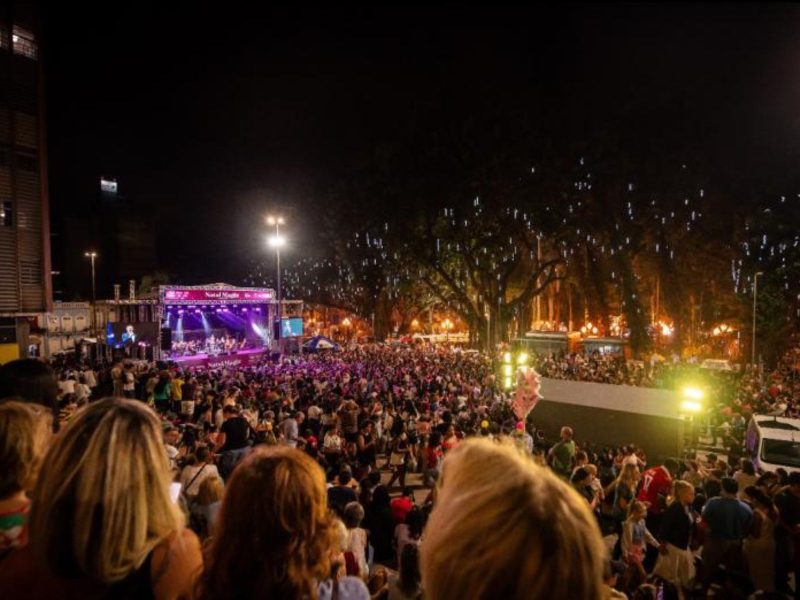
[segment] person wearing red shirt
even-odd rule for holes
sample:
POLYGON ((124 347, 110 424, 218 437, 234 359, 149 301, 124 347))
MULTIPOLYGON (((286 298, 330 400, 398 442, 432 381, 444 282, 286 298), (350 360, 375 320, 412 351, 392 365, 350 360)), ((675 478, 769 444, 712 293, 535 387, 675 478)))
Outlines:
MULTIPOLYGON (((663 514, 667 505, 667 497, 671 495, 673 480, 678 475, 679 465, 678 461, 670 458, 665 460, 663 465, 650 468, 643 473, 641 479, 641 487, 637 499, 647 505, 646 525, 649 531, 659 531, 663 514)), ((646 567, 653 565, 658 553, 648 548, 647 557, 645 563, 646 567)))
POLYGON ((397 525, 405 522, 407 516, 414 506, 414 498, 412 488, 404 486, 402 495, 392 499, 390 505, 393 522, 397 525))

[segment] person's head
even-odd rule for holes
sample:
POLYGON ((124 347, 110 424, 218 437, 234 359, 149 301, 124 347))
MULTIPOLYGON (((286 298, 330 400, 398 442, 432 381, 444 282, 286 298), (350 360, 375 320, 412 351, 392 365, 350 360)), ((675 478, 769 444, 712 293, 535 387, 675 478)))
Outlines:
POLYGON ((56 438, 45 459, 32 499, 30 534, 31 545, 38 558, 54 573, 66 577, 88 576, 100 582, 108 583, 120 580, 139 567, 153 548, 184 525, 183 515, 169 495, 170 473, 167 458, 163 448, 160 424, 154 412, 141 402, 117 398, 107 398, 88 405, 76 414, 62 433, 56 438))
POLYGON ((51 410, 53 414, 53 426, 57 431, 58 425, 57 398, 59 391, 57 380, 52 370, 44 363, 34 359, 20 359, 12 361, 0 366, 0 402, 7 400, 15 400, 43 405, 51 410))
POLYGON ((678 460, 671 458, 667 458, 664 462, 664 467, 668 470, 672 477, 676 477, 678 475, 680 468, 680 464, 678 460))
POLYGON ((788 484, 792 492, 796 495, 800 496, 800 472, 793 472, 789 474, 788 480, 788 484))
POLYGON ((627 463, 623 465, 618 478, 618 482, 626 484, 630 488, 635 488, 639 478, 639 470, 637 465, 632 463, 627 463))
POLYGON ((563 426, 560 431, 560 439, 565 442, 572 440, 574 434, 572 428, 568 426, 563 426))
POLYGON ((181 435, 179 430, 176 427, 170 426, 164 429, 163 438, 164 436, 164 443, 173 446, 178 444, 181 435))
POLYGON ((225 420, 228 420, 237 416, 239 411, 237 409, 235 405, 226 405, 223 409, 222 413, 225 420))
POLYGON ((629 506, 628 513, 628 518, 637 521, 642 519, 646 516, 647 512, 647 508, 645 504, 635 499, 629 506))
POLYGON ((723 477, 721 481, 722 495, 729 497, 734 497, 738 494, 739 488, 737 481, 735 479, 728 477, 723 477))
POLYGON ((11 401, 0 404, 0 500, 22 491, 29 492, 33 490, 43 458, 48 448, 52 435, 52 416, 46 407, 30 403, 11 401))
POLYGON ((583 467, 578 467, 573 473, 571 477, 571 481, 574 485, 579 486, 585 486, 589 484, 590 480, 590 476, 588 471, 583 467))
POLYGON ((625 565, 620 561, 613 560, 609 557, 604 562, 603 578, 605 583, 610 587, 615 587, 617 582, 618 577, 624 573, 626 569, 625 565))
POLYGON ((327 579, 331 572, 331 551, 338 543, 334 522, 328 511, 324 473, 318 464, 303 451, 284 446, 270 446, 258 448, 239 464, 227 484, 225 496, 205 562, 206 567, 200 583, 202 598, 261 597, 287 598, 316 597, 316 582, 327 579))
POLYGON ((201 464, 201 465, 209 461, 209 458, 211 458, 211 453, 208 448, 204 446, 200 446, 195 453, 197 463, 201 464))
POLYGON ((414 492, 413 488, 409 486, 405 486, 402 490, 402 496, 409 498, 413 501, 414 501, 414 492))
POLYGON ((222 479, 217 476, 205 478, 200 484, 197 496, 197 501, 199 505, 206 506, 220 501, 223 499, 224 491, 224 484, 222 479))
POLYGON ((751 500, 754 507, 768 511, 772 511, 774 507, 774 504, 771 498, 759 488, 754 486, 747 486, 744 490, 744 494, 751 500))
POLYGON ((588 462, 588 454, 584 451, 578 451, 575 455, 575 464, 578 466, 585 466, 588 462))
POLYGON ((348 469, 344 469, 339 472, 338 478, 338 484, 342 486, 347 486, 350 484, 352 477, 352 472, 348 469))
POLYGON ((674 484, 674 495, 675 501, 679 502, 683 506, 688 506, 693 503, 695 495, 694 487, 689 482, 682 480, 677 480, 674 484))
POLYGON ((374 470, 369 472, 367 476, 367 479, 371 487, 374 487, 379 485, 381 481, 381 475, 379 471, 374 470))
POLYGON ((358 502, 350 502, 345 507, 343 517, 343 521, 348 529, 353 529, 359 527, 365 515, 364 507, 358 502))
POLYGON ((539 599, 562 597, 594 599, 600 596, 604 549, 596 521, 585 499, 546 468, 537 466, 512 442, 473 438, 453 449, 444 461, 437 499, 427 525, 421 553, 423 584, 427 597, 435 600, 454 597, 520 597, 539 599))

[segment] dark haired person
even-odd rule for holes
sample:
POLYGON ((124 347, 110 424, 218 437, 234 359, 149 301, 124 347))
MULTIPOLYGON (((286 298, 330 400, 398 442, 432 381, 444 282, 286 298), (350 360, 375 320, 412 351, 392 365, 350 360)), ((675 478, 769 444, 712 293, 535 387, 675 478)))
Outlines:
POLYGON ((734 479, 726 477, 721 480, 722 491, 721 496, 709 499, 703 510, 703 520, 707 527, 706 539, 703 545, 702 555, 703 565, 703 581, 708 583, 719 566, 724 562, 728 565, 742 561, 742 543, 748 532, 753 518, 753 513, 750 507, 738 499, 737 495, 739 490, 738 485, 734 479))
POLYGON ((339 515, 343 517, 345 508, 349 503, 358 501, 356 493, 350 485, 352 477, 351 471, 344 469, 338 474, 337 483, 327 489, 327 498, 329 507, 335 511, 339 515))
POLYGON ((231 404, 222 408, 223 421, 217 442, 216 451, 221 455, 219 464, 221 477, 227 478, 235 466, 250 450, 249 441, 250 426, 246 419, 240 415, 239 409, 231 404))
MULTIPOLYGON (((776 547, 776 584, 779 591, 790 593, 788 585, 789 572, 794 571, 796 582, 800 580, 800 563, 796 554, 796 549, 800 544, 800 472, 792 472, 788 478, 788 485, 775 494, 774 501, 779 513, 779 521, 775 531, 776 547)), ((800 591, 800 586, 796 585, 800 591)))
POLYGON ((53 413, 53 430, 57 431, 59 426, 57 397, 59 392, 57 380, 52 370, 41 361, 33 359, 20 359, 12 361, 0 366, 0 402, 7 400, 13 400, 37 404, 47 407, 53 413))

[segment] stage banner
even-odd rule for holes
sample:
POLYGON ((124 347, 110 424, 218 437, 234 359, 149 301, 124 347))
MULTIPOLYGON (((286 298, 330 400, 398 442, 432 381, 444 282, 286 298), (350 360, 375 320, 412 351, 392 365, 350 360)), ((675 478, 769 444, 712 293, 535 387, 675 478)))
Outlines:
POLYGON ((273 298, 273 294, 271 290, 219 289, 201 289, 183 290, 169 289, 164 291, 164 299, 166 303, 218 302, 270 302, 273 298))
POLYGON ((201 356, 203 357, 187 357, 174 361, 178 367, 183 368, 227 369, 256 365, 266 357, 266 351, 246 351, 233 355, 229 355, 213 357, 201 356))

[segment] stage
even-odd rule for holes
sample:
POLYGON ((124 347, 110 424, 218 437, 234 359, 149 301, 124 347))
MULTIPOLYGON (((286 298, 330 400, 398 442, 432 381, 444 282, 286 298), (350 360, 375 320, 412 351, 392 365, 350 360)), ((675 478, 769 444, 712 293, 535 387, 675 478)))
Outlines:
POLYGON ((268 352, 266 348, 257 348, 253 349, 248 349, 229 354, 212 355, 200 354, 166 359, 182 368, 194 368, 215 369, 239 367, 244 367, 257 364, 269 356, 268 352))

